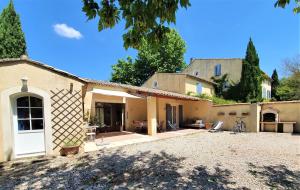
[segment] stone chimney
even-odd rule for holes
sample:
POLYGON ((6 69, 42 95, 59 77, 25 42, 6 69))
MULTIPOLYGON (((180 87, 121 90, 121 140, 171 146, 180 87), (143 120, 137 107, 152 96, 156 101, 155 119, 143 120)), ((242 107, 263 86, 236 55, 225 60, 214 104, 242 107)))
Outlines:
POLYGON ((20 59, 23 60, 28 60, 29 59, 27 55, 23 54, 25 55, 21 55, 20 59))

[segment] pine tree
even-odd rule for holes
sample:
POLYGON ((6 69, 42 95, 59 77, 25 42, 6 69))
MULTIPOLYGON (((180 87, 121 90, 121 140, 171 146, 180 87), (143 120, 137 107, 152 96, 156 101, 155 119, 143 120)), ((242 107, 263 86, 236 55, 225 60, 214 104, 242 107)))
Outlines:
POLYGON ((276 69, 275 69, 272 74, 271 79, 272 77, 271 88, 271 97, 277 100, 279 99, 278 95, 277 94, 277 89, 279 85, 279 81, 278 76, 276 69))
POLYGON ((251 101, 260 101, 262 97, 261 92, 261 86, 262 80, 261 71, 259 67, 259 58, 254 45, 251 38, 248 44, 245 58, 243 61, 242 71, 240 83, 240 94, 241 100, 248 102, 251 101))
POLYGON ((7 8, 3 9, 3 10, 0 16, 0 59, 7 58, 18 58, 22 55, 27 54, 26 51, 26 43, 23 31, 22 31, 20 19, 14 8, 14 6, 12 0, 11 0, 7 8))

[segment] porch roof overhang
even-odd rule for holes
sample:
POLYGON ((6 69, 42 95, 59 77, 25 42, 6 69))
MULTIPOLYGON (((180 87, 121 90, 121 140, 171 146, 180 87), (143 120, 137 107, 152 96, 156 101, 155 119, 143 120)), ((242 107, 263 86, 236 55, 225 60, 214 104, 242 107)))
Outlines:
POLYGON ((140 97, 130 94, 126 92, 120 91, 111 90, 107 90, 95 88, 92 89, 94 90, 90 91, 95 94, 98 94, 110 96, 115 96, 129 98, 143 98, 141 97, 140 97))
POLYGON ((121 88, 127 90, 136 92, 136 93, 138 97, 140 96, 143 98, 147 98, 145 97, 152 96, 166 98, 178 99, 182 100, 197 101, 201 100, 206 101, 210 101, 211 103, 211 100, 206 99, 202 99, 200 98, 187 95, 173 92, 156 89, 148 88, 144 87, 132 86, 132 85, 116 83, 104 81, 94 80, 89 79, 85 79, 87 83, 103 86, 107 86, 115 88, 121 88))

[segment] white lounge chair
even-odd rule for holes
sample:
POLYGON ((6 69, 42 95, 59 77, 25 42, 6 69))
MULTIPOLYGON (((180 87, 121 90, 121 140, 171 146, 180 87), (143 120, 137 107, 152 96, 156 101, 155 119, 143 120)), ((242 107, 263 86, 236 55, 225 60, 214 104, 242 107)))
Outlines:
POLYGON ((219 121, 217 121, 212 127, 209 131, 210 132, 217 132, 222 130, 223 124, 225 122, 219 121))

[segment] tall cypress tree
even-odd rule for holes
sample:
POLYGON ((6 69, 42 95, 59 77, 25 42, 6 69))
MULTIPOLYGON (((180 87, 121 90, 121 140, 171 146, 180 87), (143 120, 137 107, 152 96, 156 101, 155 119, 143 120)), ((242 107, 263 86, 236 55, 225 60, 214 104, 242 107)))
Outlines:
POLYGON ((252 39, 250 38, 247 48, 245 59, 243 61, 242 71, 240 83, 240 95, 242 100, 247 102, 252 101, 260 101, 262 97, 261 91, 262 93, 261 86, 262 80, 261 71, 259 67, 259 58, 254 45, 252 39))
POLYGON ((277 94, 277 89, 279 85, 279 81, 278 76, 276 69, 274 69, 274 70, 271 77, 272 78, 271 87, 271 97, 277 100, 279 99, 278 95, 277 94))
POLYGON ((22 31, 20 19, 14 8, 14 6, 12 0, 11 0, 8 6, 4 9, 3 10, 0 16, 0 59, 7 58, 18 58, 22 55, 27 54, 26 51, 26 43, 23 31, 22 31))

